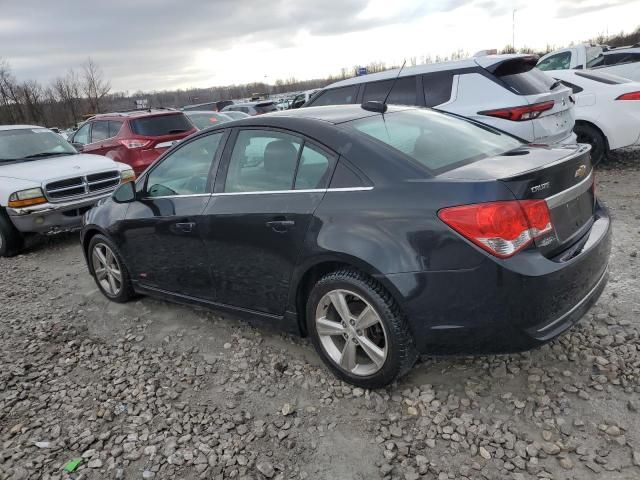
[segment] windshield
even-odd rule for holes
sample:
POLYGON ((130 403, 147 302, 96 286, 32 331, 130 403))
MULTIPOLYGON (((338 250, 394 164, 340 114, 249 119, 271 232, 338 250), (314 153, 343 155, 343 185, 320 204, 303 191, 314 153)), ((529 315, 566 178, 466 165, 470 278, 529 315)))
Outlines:
POLYGON ((435 175, 484 158, 502 154, 523 146, 522 142, 507 134, 487 126, 477 124, 467 120, 429 110, 412 110, 383 114, 356 120, 351 123, 357 130, 396 149, 427 168, 429 172, 435 175))
POLYGON ((23 160, 31 160, 56 156, 76 154, 76 150, 61 136, 45 128, 26 128, 24 129, 13 129, 0 131, 0 162, 23 160))

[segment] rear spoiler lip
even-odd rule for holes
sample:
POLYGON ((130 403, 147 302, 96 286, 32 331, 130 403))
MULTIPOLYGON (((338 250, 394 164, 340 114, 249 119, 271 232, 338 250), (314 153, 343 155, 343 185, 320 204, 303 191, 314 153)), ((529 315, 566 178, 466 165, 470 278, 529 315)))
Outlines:
POLYGON ((474 61, 481 67, 491 73, 495 73, 498 68, 508 63, 514 62, 515 63, 521 63, 526 65, 530 65, 530 69, 535 67, 539 59, 538 55, 518 54, 514 54, 509 56, 500 55, 498 59, 494 56, 487 56, 474 58, 474 61))

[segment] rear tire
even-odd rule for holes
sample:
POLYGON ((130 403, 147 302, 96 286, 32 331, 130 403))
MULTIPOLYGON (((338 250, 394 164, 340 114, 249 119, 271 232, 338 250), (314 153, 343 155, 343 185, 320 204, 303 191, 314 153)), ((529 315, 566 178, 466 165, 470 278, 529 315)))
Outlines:
POLYGON ((134 292, 131 285, 130 276, 123 259, 115 244, 105 236, 98 234, 90 239, 87 253, 87 258, 90 265, 90 270, 99 289, 108 299, 118 303, 125 303, 134 297, 134 292))
POLYGON ((376 281, 355 270, 346 269, 327 274, 318 281, 309 294, 306 311, 307 330, 318 353, 330 370, 339 378, 351 384, 365 388, 378 388, 386 386, 409 371, 418 357, 417 351, 405 317, 391 295, 376 281))
POLYGON ((574 129, 579 143, 585 143, 591 145, 591 156, 593 167, 604 161, 608 152, 608 147, 606 137, 596 128, 588 124, 581 123, 577 123, 574 129))
POLYGON ((24 245, 24 237, 15 227, 5 212, 0 209, 0 257, 9 257, 18 254, 22 249, 24 245))

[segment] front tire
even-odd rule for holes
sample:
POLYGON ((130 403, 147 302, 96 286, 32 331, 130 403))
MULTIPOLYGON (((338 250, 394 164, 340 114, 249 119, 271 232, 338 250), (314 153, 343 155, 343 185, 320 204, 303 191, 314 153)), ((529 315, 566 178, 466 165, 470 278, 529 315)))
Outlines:
POLYGON ((608 152, 608 147, 606 137, 596 128, 590 125, 582 123, 577 123, 574 128, 574 132, 576 133, 578 143, 585 143, 591 145, 591 157, 593 166, 597 165, 604 160, 608 152))
POLYGON ((328 274, 321 278, 311 290, 307 303, 307 328, 314 346, 324 362, 337 377, 351 384, 365 388, 378 388, 386 386, 410 370, 417 358, 417 352, 405 318, 400 309, 389 293, 377 282, 357 271, 345 269, 328 274))
POLYGON ((88 253, 87 257, 90 264, 90 269, 96 283, 101 292, 109 299, 115 302, 124 303, 130 300, 134 294, 128 271, 122 257, 113 242, 103 235, 97 234, 91 240, 88 247, 88 253))
POLYGON ((18 254, 22 249, 24 245, 24 237, 15 227, 4 211, 0 209, 0 257, 9 257, 18 254))

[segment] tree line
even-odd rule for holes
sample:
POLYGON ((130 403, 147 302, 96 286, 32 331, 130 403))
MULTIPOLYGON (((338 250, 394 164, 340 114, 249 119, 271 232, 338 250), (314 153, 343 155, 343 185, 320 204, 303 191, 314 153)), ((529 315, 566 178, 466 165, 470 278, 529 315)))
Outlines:
MULTIPOLYGON (((135 100, 145 99, 150 107, 168 108, 220 100, 248 98, 255 94, 270 95, 320 88, 339 80, 355 76, 361 66, 343 67, 337 74, 322 78, 307 80, 299 80, 295 78, 279 79, 272 84, 262 82, 206 88, 195 88, 146 92, 112 92, 111 84, 97 64, 89 57, 77 70, 71 69, 63 76, 56 78, 45 86, 34 80, 19 81, 14 75, 8 62, 0 58, 0 124, 32 124, 63 128, 75 125, 88 115, 105 112, 130 110, 135 108, 135 100)), ((633 32, 616 34, 609 36, 601 35, 590 40, 591 43, 603 44, 615 47, 640 43, 640 26, 633 32)), ((459 50, 447 56, 424 56, 407 58, 407 66, 468 58, 471 53, 459 50)), ((525 46, 516 50, 508 44, 498 53, 533 53, 542 55, 557 48, 547 44, 545 51, 536 51, 525 46)), ((400 66, 383 62, 372 62, 365 66, 369 74, 400 66)))

